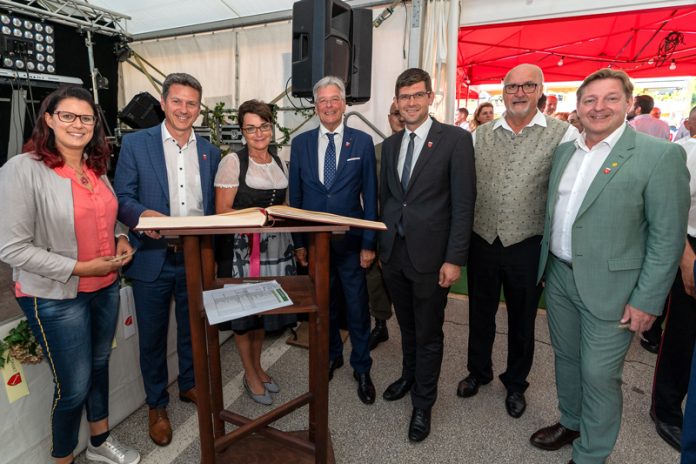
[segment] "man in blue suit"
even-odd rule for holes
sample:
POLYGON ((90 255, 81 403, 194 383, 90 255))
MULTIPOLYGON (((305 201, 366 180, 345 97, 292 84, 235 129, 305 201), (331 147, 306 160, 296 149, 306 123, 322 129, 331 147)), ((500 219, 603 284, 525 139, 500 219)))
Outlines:
MULTIPOLYGON (((377 219, 377 187, 374 145, 371 137, 364 132, 345 126, 342 119, 346 107, 344 83, 338 78, 329 75, 317 82, 313 89, 316 112, 320 121, 320 126, 296 137, 292 143, 289 176, 290 204, 294 207, 371 220, 377 219)), ((343 344, 339 331, 340 306, 345 303, 352 350, 350 361, 358 387, 358 396, 364 404, 374 403, 375 389, 370 377, 371 359, 369 351, 370 322, 365 272, 375 258, 376 235, 372 230, 351 230, 343 236, 335 236, 331 243, 330 300, 330 347, 329 380, 335 370, 343 365, 343 344)), ((306 265, 307 257, 306 245, 302 236, 295 236, 296 257, 299 263, 306 265)))
MULTIPOLYGON (((163 84, 161 104, 166 120, 160 125, 124 137, 115 175, 114 187, 119 201, 118 219, 133 229, 141 217, 162 216, 196 216, 214 214, 214 190, 213 183, 220 158, 220 151, 207 141, 196 137, 192 129, 194 123, 200 113, 202 87, 195 78, 187 74, 179 73, 168 75, 163 84)), ((147 231, 142 234, 131 232, 128 238, 138 251, 124 274, 132 280, 139 334, 140 361, 149 412, 149 435, 158 446, 165 446, 171 442, 172 430, 165 410, 168 403, 167 338, 171 298, 175 299, 175 313, 177 324, 177 350, 179 367, 178 384, 181 401, 196 403, 196 399, 183 251, 180 243, 163 238, 155 231, 147 231)))

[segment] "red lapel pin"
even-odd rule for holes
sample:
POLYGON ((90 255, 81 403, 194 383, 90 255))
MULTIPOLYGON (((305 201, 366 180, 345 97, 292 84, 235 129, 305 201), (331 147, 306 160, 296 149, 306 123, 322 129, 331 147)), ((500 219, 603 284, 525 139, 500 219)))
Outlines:
POLYGON ((202 157, 203 160, 207 160, 207 154, 203 154, 202 157))
POLYGON ((603 170, 604 174, 609 174, 611 171, 611 169, 607 167, 608 168, 606 168, 603 170))
POLYGON ((432 141, 428 141, 427 146, 429 147, 427 148, 432 148, 433 144, 433 142, 432 141))
POLYGON ((350 147, 350 142, 348 141, 345 142, 345 147, 348 148, 350 147))

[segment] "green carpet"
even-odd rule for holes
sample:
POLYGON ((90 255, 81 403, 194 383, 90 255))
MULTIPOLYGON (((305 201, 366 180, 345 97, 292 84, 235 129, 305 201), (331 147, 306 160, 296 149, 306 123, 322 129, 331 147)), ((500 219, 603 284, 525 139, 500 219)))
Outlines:
MULTIPOLYGON (((450 292, 458 294, 468 295, 468 289, 467 278, 466 267, 462 267, 460 279, 452 286, 450 292)), ((544 296, 543 291, 539 303, 539 308, 546 308, 544 296)), ((505 300, 503 295, 501 291, 500 301, 505 301, 505 300)))

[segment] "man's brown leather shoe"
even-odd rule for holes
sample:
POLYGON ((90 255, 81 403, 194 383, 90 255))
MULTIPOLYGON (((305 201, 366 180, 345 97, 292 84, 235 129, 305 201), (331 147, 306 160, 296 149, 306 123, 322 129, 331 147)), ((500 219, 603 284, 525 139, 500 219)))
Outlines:
POLYGON ((193 403, 197 406, 197 396, 195 387, 191 389, 183 392, 180 392, 179 397, 182 402, 189 403, 193 403))
POLYGON ((554 451, 559 449, 568 444, 571 444, 574 440, 580 436, 579 432, 568 429, 559 423, 554 424, 554 425, 540 429, 531 436, 530 441, 531 444, 536 447, 545 450, 554 451))
POLYGON ((154 443, 160 446, 166 446, 172 441, 172 428, 165 408, 151 408, 149 411, 149 434, 154 443))

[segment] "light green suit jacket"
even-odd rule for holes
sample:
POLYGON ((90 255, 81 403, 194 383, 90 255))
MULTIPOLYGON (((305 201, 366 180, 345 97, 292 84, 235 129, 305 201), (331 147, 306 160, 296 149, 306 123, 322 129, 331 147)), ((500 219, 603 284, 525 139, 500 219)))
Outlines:
MULTIPOLYGON (((689 174, 685 164, 685 153, 681 146, 636 132, 628 126, 593 180, 579 210, 572 228, 572 268, 578 292, 585 306, 598 318, 604 320, 620 320, 627 303, 644 312, 655 315, 661 314, 666 297, 673 282, 685 244, 687 220, 690 203, 689 174)), ((555 151, 549 182, 549 190, 538 276, 541 281, 548 261, 551 226, 561 177, 576 148, 573 142, 561 144, 555 151)))

